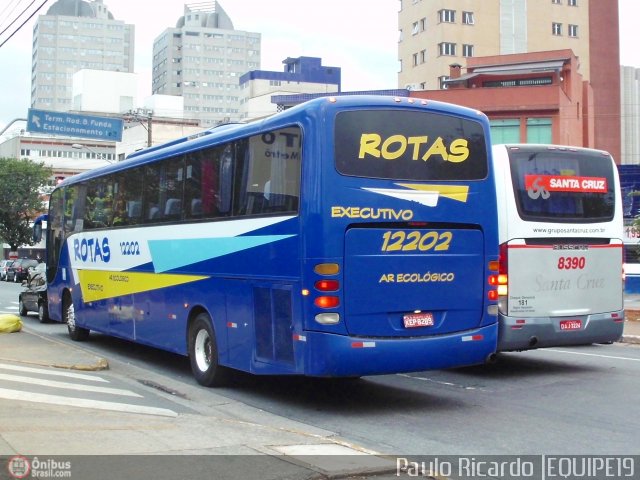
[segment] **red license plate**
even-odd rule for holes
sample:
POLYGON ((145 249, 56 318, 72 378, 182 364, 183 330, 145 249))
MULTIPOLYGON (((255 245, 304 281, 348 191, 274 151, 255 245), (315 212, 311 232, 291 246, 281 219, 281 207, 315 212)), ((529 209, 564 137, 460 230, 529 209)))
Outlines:
POLYGON ((581 320, 562 320, 564 321, 560 321, 560 330, 564 331, 579 330, 582 328, 582 324, 581 320))
POLYGON ((434 319, 432 313, 413 313, 409 314, 405 314, 403 317, 403 323, 405 328, 413 328, 430 326, 434 326, 434 319))

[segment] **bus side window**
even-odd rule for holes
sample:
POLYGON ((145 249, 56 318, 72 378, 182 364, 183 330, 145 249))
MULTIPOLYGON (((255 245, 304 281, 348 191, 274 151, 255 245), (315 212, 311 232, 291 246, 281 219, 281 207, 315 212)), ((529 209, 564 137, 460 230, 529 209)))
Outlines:
POLYGON ((179 218, 181 214, 182 209, 181 200, 177 198, 168 198, 165 205, 165 209, 164 216, 171 218, 179 218))
POLYGON ((144 213, 144 223, 154 223, 160 220, 160 208, 159 204, 160 200, 160 164, 155 164, 143 167, 144 188, 143 197, 143 204, 142 208, 144 213))
POLYGON ((219 160, 219 181, 217 207, 219 212, 224 215, 228 214, 231 210, 231 204, 233 184, 233 163, 234 158, 232 146, 228 144, 221 153, 219 160))
MULTIPOLYGON (((210 169, 206 159, 206 151, 201 152, 195 152, 187 155, 185 166, 184 195, 185 218, 190 219, 202 218, 205 213, 203 202, 203 192, 207 191, 211 183, 210 174, 210 169)), ((209 197, 209 205, 213 202, 209 197)))
POLYGON ((265 150, 263 136, 259 135, 254 136, 239 146, 235 172, 234 215, 280 214, 287 212, 297 212, 300 186, 300 143, 290 140, 295 138, 301 139, 300 129, 295 126, 272 132, 270 136, 275 139, 269 146, 269 151, 278 152, 274 155, 266 155, 265 150))
POLYGON ((150 220, 156 220, 160 218, 160 208, 156 205, 151 205, 148 212, 147 219, 150 220))
POLYGON ((141 217, 142 207, 142 202, 138 200, 130 200, 128 203, 127 212, 127 216, 131 219, 131 223, 138 223, 139 218, 141 217))
POLYGON ((86 185, 80 184, 67 189, 66 205, 65 210, 65 230, 67 235, 74 232, 79 232, 83 231, 84 225, 86 191, 86 185))
POLYGON ((185 172, 185 161, 183 156, 178 156, 162 161, 160 165, 161 171, 160 179, 159 198, 161 221, 174 221, 182 219, 182 200, 184 192, 185 172))

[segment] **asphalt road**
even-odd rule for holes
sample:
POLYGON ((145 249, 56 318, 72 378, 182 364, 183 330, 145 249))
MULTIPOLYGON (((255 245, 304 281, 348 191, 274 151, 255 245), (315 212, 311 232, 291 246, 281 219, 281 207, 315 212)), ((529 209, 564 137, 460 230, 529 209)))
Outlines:
MULTIPOLYGON (((640 401, 640 345, 618 344, 546 349, 527 352, 502 354, 497 364, 468 368, 363 378, 359 380, 335 381, 299 378, 261 377, 239 374, 230 387, 216 390, 218 394, 284 417, 336 433, 362 446, 390 455, 415 455, 632 454, 638 452, 640 419, 636 412, 640 401)), ((146 369, 162 376, 164 384, 179 393, 181 389, 194 384, 186 358, 94 334, 83 346, 114 362, 146 369)), ((67 342, 64 326, 56 324, 38 324, 36 316, 25 319, 30 328, 67 342)), ((18 285, 2 283, 0 287, 0 312, 17 306, 18 285)))

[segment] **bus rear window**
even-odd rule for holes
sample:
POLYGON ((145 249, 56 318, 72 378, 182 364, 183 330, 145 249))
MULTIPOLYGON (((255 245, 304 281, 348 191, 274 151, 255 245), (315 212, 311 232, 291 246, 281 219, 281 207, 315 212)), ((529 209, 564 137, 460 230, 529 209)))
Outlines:
POLYGON ((614 168, 610 158, 597 152, 577 151, 544 151, 509 150, 512 180, 519 214, 522 220, 560 222, 572 221, 581 223, 610 221, 614 215, 614 168))
POLYGON ((345 175, 386 179, 423 181, 428 180, 477 180, 486 178, 488 170, 487 161, 487 147, 482 125, 478 122, 448 115, 429 112, 386 110, 358 110, 338 113, 335 128, 335 158, 337 171, 345 175))

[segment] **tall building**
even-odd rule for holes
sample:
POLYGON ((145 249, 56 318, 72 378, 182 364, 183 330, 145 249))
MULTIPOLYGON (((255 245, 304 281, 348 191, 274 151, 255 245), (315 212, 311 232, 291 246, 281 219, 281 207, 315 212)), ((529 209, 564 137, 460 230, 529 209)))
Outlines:
POLYGON ((261 34, 235 30, 231 20, 218 1, 184 5, 184 14, 177 22, 176 27, 167 29, 154 40, 153 51, 152 93, 157 94, 182 96, 184 100, 185 117, 199 119, 202 126, 211 126, 224 122, 240 120, 241 93, 239 79, 246 72, 260 68, 261 50, 261 34))
POLYGON ((580 74, 593 86, 593 110, 595 130, 595 147, 609 151, 618 160, 620 156, 620 88, 618 0, 482 0, 402 0, 398 20, 400 38, 398 50, 401 67, 398 77, 400 87, 415 90, 434 90, 446 88, 451 64, 458 64, 465 68, 468 58, 570 49, 578 57, 580 74))
POLYGON ((33 34, 31 108, 58 111, 73 110, 73 74, 82 69, 103 70, 118 72, 133 72, 134 58, 134 26, 115 19, 102 0, 58 0, 48 10, 46 14, 39 17, 34 27, 33 34))
POLYGON ((622 117, 621 134, 622 149, 621 158, 621 164, 627 164, 640 165, 640 69, 635 67, 621 66, 621 113, 622 117))

